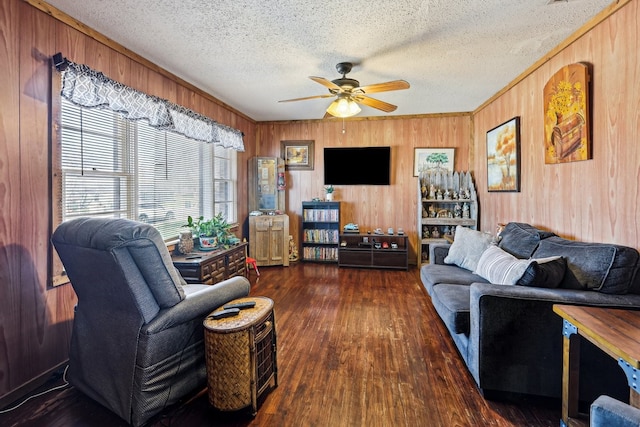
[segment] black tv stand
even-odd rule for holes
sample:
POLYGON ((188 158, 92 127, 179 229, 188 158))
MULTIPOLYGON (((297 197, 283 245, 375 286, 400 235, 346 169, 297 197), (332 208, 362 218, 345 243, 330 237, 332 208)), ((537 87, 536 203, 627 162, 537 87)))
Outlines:
POLYGON ((399 269, 408 270, 408 237, 405 235, 356 234, 350 233, 340 234, 340 245, 338 251, 338 267, 376 268, 399 269))

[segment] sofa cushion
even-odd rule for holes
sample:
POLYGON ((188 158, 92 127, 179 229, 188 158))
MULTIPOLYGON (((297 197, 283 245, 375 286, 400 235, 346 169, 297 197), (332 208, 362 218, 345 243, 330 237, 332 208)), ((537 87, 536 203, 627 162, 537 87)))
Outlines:
POLYGON ((471 271, 475 271, 477 267, 477 263, 485 249, 492 243, 493 239, 492 235, 478 231, 472 230, 466 227, 460 226, 456 226, 455 238, 447 255, 443 261, 447 264, 454 264, 471 271))
POLYGON ((449 284, 460 284, 467 285, 476 282, 486 282, 486 280, 470 271, 454 265, 426 264, 421 268, 421 279, 429 295, 431 295, 433 287, 436 285, 444 283, 449 284))
POLYGON ((434 307, 441 318, 450 330, 457 334, 462 333, 468 335, 470 330, 470 285, 448 284, 440 284, 433 287, 432 300, 434 307))
POLYGON ((516 285, 532 287, 553 288, 557 288, 563 280, 566 270, 566 260, 562 257, 550 257, 552 258, 536 259, 532 260, 520 279, 516 283, 516 285))
POLYGON ((634 280, 637 270, 639 256, 637 250, 629 247, 611 244, 572 241, 555 236, 541 241, 533 256, 539 258, 553 256, 564 256, 567 261, 567 272, 560 286, 566 288, 574 288, 577 284, 584 289, 589 289, 611 294, 623 294, 627 293, 634 280))
POLYGON ((543 231, 524 223, 511 222, 506 225, 504 229, 500 234, 500 241, 498 246, 503 250, 521 259, 525 259, 530 258, 541 240, 550 237, 554 235, 554 233, 543 231))
POLYGON ((483 253, 478 262, 476 273, 490 282, 495 284, 514 285, 521 277, 531 262, 530 260, 523 260, 519 259, 496 246, 489 246, 483 253))

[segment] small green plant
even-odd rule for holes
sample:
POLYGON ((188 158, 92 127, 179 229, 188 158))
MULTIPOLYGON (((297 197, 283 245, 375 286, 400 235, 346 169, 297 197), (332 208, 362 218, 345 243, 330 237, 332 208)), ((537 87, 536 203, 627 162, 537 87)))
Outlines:
POLYGON ((237 237, 230 231, 231 225, 227 222, 222 213, 219 213, 209 220, 205 220, 203 216, 201 216, 195 220, 190 216, 188 215, 186 227, 189 227, 197 237, 217 237, 218 245, 226 248, 230 245, 237 242, 237 237))
POLYGON ((333 193, 335 189, 334 189, 333 185, 328 185, 330 186, 326 186, 324 189, 327 194, 329 194, 333 193))

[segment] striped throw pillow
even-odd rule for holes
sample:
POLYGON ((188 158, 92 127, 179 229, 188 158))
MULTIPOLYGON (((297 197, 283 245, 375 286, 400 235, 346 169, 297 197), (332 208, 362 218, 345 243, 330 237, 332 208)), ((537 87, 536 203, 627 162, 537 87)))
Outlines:
POLYGON ((487 248, 482 254, 479 260, 475 273, 492 283, 496 284, 513 285, 521 278, 532 260, 528 259, 519 259, 496 246, 492 245, 487 248))

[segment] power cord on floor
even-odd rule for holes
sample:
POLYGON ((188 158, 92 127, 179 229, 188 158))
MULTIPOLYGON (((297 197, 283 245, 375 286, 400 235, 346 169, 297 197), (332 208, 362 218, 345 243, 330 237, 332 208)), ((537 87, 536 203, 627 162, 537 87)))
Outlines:
POLYGON ((69 366, 67 365, 64 370, 62 378, 63 380, 63 384, 38 393, 28 397, 18 404, 10 408, 0 410, 0 414, 8 413, 18 408, 28 401, 34 398, 39 397, 50 392, 62 389, 68 386, 69 384, 66 378, 67 371, 69 366))

